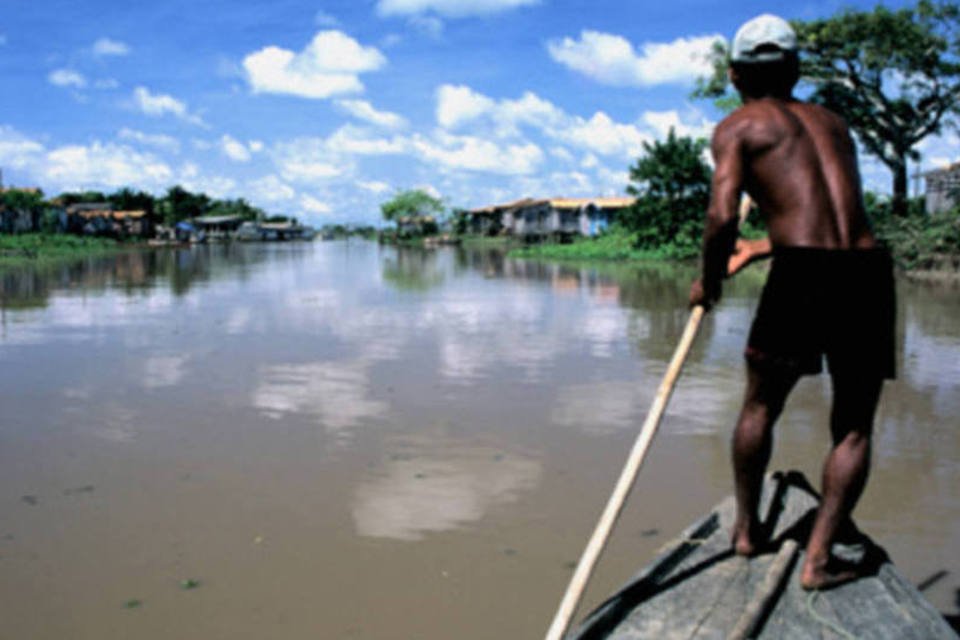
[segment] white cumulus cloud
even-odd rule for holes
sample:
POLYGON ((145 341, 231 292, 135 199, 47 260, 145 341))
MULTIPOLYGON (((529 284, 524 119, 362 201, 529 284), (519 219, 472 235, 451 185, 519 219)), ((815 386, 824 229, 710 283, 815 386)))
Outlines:
POLYGON ((492 111, 496 105, 495 101, 488 97, 474 91, 469 87, 461 85, 443 85, 436 90, 436 114, 437 122, 442 126, 448 128, 455 128, 459 125, 473 120, 492 111))
POLYGON ((359 78, 359 74, 378 70, 388 62, 381 52, 374 47, 366 47, 344 33, 336 30, 318 32, 309 44, 299 53, 275 46, 269 46, 248 55, 242 60, 248 82, 254 93, 269 93, 293 95, 306 98, 323 99, 333 96, 362 92, 364 87, 359 78))
POLYGON ((63 68, 52 71, 48 74, 47 78, 50 83, 56 86, 62 87, 83 88, 88 84, 84 76, 78 72, 70 69, 63 68))
POLYGON ((412 28, 421 34, 434 39, 439 39, 443 34, 445 27, 444 21, 435 16, 429 15, 414 15, 409 18, 408 23, 412 28))
POLYGON ((305 194, 300 197, 300 205, 303 210, 309 213, 322 215, 326 215, 332 213, 332 208, 326 203, 310 195, 305 194))
POLYGON ((118 132, 117 137, 122 140, 139 143, 144 145, 151 146, 176 153, 180 151, 180 143, 176 138, 163 134, 151 134, 125 127, 118 132))
POLYGON ((325 147, 330 153, 346 155, 392 155, 406 153, 410 148, 410 140, 403 136, 379 137, 366 129, 347 124, 341 127, 325 140, 325 147))
POLYGON ((687 38, 680 38, 668 43, 647 42, 641 45, 638 52, 630 42, 621 36, 594 31, 584 30, 578 40, 569 37, 547 43, 548 52, 555 61, 600 83, 617 86, 649 86, 662 84, 691 82, 698 77, 708 75, 712 72, 709 56, 713 43, 723 38, 719 35, 709 35, 687 38))
MULTIPOLYGON (((196 164, 187 162, 182 166, 176 181, 189 191, 204 193, 215 198, 224 198, 235 196, 239 193, 236 181, 232 178, 225 176, 204 174, 196 164)), ((246 197, 246 190, 240 194, 246 197)))
POLYGON ((340 21, 333 15, 322 10, 318 10, 314 17, 314 21, 317 26, 326 27, 336 27, 340 25, 340 21))
POLYGON ((389 129, 399 129, 407 126, 407 121, 401 116, 392 112, 378 110, 367 101, 351 99, 343 99, 336 101, 336 105, 345 112, 356 118, 377 126, 389 129))
POLYGON ((448 129, 462 129, 467 125, 473 126, 472 135, 488 131, 497 137, 514 138, 522 136, 521 127, 526 127, 537 131, 551 139, 599 154, 626 157, 634 156, 642 151, 642 143, 652 138, 635 124, 614 122, 605 112, 597 112, 589 119, 569 114, 550 102, 528 91, 518 99, 495 100, 464 86, 443 85, 436 91, 438 124, 448 129))
POLYGON ((274 162, 284 179, 292 182, 309 184, 342 176, 345 172, 352 171, 352 164, 347 160, 342 159, 328 148, 327 140, 323 138, 303 137, 275 145, 271 153, 274 162))
POLYGON ((658 138, 666 138, 672 128, 677 135, 698 138, 709 138, 715 125, 715 123, 698 113, 692 113, 686 122, 679 112, 674 110, 666 111, 648 111, 641 116, 641 120, 653 130, 658 138))
POLYGON ((128 45, 120 41, 113 40, 109 38, 104 37, 98 39, 93 45, 92 50, 95 56, 101 57, 112 56, 124 56, 129 54, 130 50, 128 45))
POLYGON ((242 143, 229 135, 225 134, 220 138, 220 146, 222 153, 235 162, 248 162, 251 158, 251 151, 242 143))
POLYGON ((192 124, 203 125, 203 120, 198 116, 190 112, 185 103, 167 94, 153 93, 145 87, 139 86, 134 89, 133 97, 135 106, 144 114, 154 117, 159 117, 169 114, 179 119, 192 124))
POLYGON ((0 125, 0 165, 17 169, 26 168, 35 163, 45 150, 42 144, 31 139, 9 126, 0 125))
POLYGON ((46 183, 52 183, 64 189, 113 188, 132 185, 147 189, 163 187, 170 183, 174 174, 169 166, 152 154, 138 151, 124 145, 94 142, 89 145, 68 145, 54 149, 47 153, 38 171, 46 183))
POLYGON ((532 174, 542 164, 544 157, 542 150, 535 144, 531 142, 501 146, 488 139, 472 136, 458 136, 441 132, 431 139, 418 136, 413 139, 413 147, 423 160, 436 164, 446 170, 466 170, 487 173, 510 175, 517 174, 532 174))
POLYGON ((391 187, 388 183, 380 181, 359 181, 355 184, 360 188, 375 194, 381 194, 390 191, 391 187))
POLYGON ((409 15, 432 12, 449 17, 460 17, 491 14, 525 6, 530 6, 538 4, 540 0, 379 0, 377 7, 377 12, 384 16, 397 15, 409 15))
POLYGON ((277 203, 288 202, 294 199, 296 195, 296 191, 290 185, 286 183, 277 176, 271 174, 250 182, 246 186, 251 195, 251 199, 255 202, 277 203))
POLYGON ((612 155, 630 158, 640 155, 643 150, 643 143, 653 138, 634 125, 615 122, 610 116, 603 112, 598 112, 589 119, 575 117, 566 126, 548 132, 555 138, 602 155, 612 155))

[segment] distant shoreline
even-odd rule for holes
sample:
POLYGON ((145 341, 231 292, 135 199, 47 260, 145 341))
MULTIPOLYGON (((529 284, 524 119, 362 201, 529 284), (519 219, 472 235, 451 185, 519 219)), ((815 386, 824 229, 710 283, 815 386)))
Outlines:
POLYGON ((63 234, 28 233, 15 235, 0 235, 0 271, 36 266, 64 263, 91 257, 109 255, 137 248, 145 248, 147 244, 120 242, 107 238, 94 238, 63 234))

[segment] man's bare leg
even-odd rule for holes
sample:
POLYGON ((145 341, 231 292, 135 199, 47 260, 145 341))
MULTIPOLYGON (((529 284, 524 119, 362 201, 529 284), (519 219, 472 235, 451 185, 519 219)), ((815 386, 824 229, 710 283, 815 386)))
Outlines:
POLYGON ((834 396, 831 417, 831 429, 834 445, 823 466, 823 494, 808 544, 801 576, 801 585, 806 589, 819 589, 828 588, 855 579, 858 575, 854 567, 839 568, 835 560, 831 560, 830 549, 840 525, 848 518, 863 491, 869 471, 872 424, 882 385, 882 379, 864 380, 851 376, 833 377, 834 396))
POLYGON ((772 452, 772 429, 783 408, 787 396, 799 377, 797 373, 770 366, 759 367, 748 360, 746 392, 743 405, 733 437, 732 452, 737 513, 732 535, 733 550, 740 555, 749 556, 756 553, 760 544, 758 507, 764 474, 772 452))

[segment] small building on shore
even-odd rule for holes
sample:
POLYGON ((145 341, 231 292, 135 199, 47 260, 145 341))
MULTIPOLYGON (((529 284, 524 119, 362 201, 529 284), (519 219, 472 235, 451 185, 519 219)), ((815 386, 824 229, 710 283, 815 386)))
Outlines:
POLYGON ((484 207, 468 211, 464 214, 468 217, 466 227, 472 233, 482 235, 510 235, 531 240, 553 237, 564 239, 576 236, 592 237, 598 235, 608 228, 619 212, 633 204, 635 199, 631 197, 603 197, 599 198, 564 198, 538 199, 526 198, 508 203, 484 207))
MULTIPOLYGON (((0 233, 21 233, 34 232, 40 230, 42 214, 42 207, 10 205, 8 197, 0 198, 0 233)), ((7 188, 0 185, 0 196, 10 195, 33 196, 39 201, 42 197, 42 191, 35 187, 11 187, 7 188)))
POLYGON ((191 221, 195 228, 204 234, 210 240, 226 240, 231 238, 243 223, 243 219, 239 216, 233 215, 209 215, 193 218, 191 221))
POLYGON ((411 215, 397 218, 396 222, 398 235, 403 236, 421 236, 437 232, 439 228, 437 221, 432 215, 411 215))
POLYGON ((925 198, 925 209, 928 214, 942 213, 960 205, 960 162, 922 174, 926 181, 925 198))
POLYGON ((145 210, 130 210, 122 211, 114 210, 111 204, 107 202, 99 203, 77 203, 67 206, 64 212, 62 225, 67 232, 118 237, 129 237, 148 238, 153 235, 153 225, 149 215, 145 210))
POLYGON ((260 223, 258 226, 261 232, 263 240, 277 240, 281 241, 292 240, 311 240, 315 237, 315 232, 312 227, 302 225, 294 220, 289 221, 267 222, 260 223))

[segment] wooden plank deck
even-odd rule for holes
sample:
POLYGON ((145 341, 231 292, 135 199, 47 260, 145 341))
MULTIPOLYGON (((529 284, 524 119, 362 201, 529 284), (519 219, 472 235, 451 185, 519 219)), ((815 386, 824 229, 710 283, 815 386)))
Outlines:
POLYGON ((655 561, 591 614, 569 638, 577 640, 614 639, 700 640, 726 638, 762 586, 779 547, 787 540, 795 540, 802 551, 792 559, 767 611, 758 620, 754 637, 761 639, 796 640, 858 639, 881 640, 955 640, 960 638, 931 604, 895 570, 884 551, 851 523, 842 531, 833 553, 863 566, 867 576, 831 590, 813 593, 802 590, 798 582, 804 547, 819 498, 801 473, 772 474, 765 482, 761 507, 766 531, 771 531, 771 551, 750 559, 733 555, 728 537, 736 509, 731 496, 665 548, 655 561))

